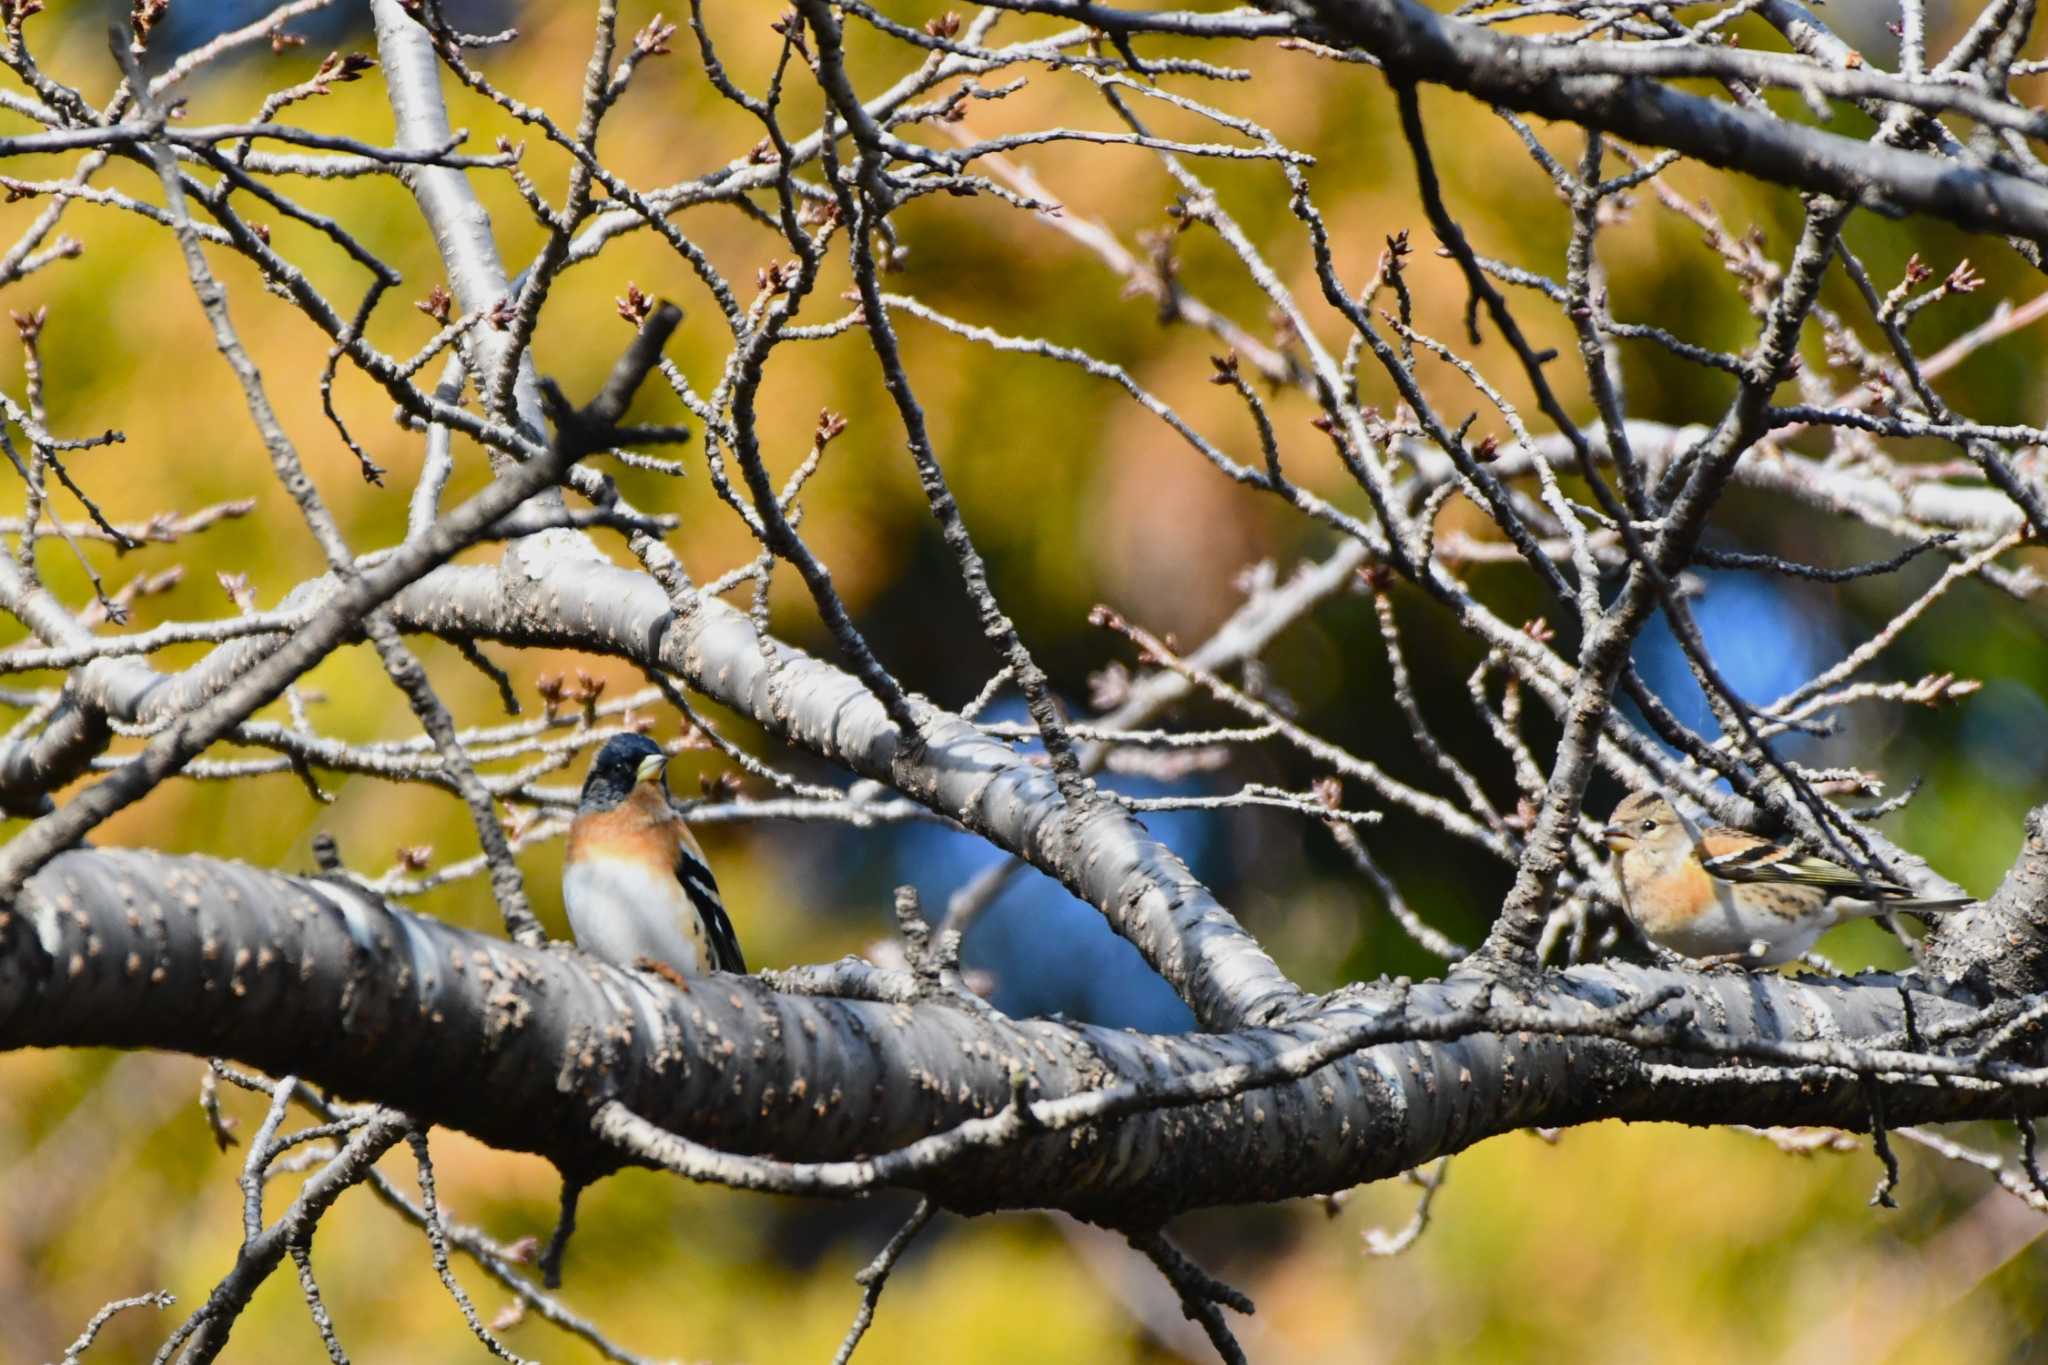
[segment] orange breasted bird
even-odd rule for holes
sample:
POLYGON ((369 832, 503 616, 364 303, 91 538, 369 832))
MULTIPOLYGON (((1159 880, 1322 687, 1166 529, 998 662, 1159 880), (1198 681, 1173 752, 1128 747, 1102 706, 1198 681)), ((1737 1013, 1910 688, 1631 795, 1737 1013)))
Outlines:
POLYGON ((1616 874, 1628 916, 1651 941, 1687 956, 1739 961, 1756 966, 1776 966, 1803 956, 1825 930, 1845 921, 1899 911, 1925 915, 1954 911, 1975 903, 1972 899, 1921 899, 1909 887, 1861 875, 1833 861, 1806 854, 1736 828, 1695 825, 1656 791, 1638 791, 1618 803, 1602 833, 1607 847, 1616 854, 1616 874))
POLYGON ((700 846, 669 798, 664 751, 644 736, 629 733, 608 739, 592 762, 569 833, 562 884, 564 906, 578 946, 620 967, 648 969, 670 979, 713 971, 743 973, 747 971, 733 928, 700 846))

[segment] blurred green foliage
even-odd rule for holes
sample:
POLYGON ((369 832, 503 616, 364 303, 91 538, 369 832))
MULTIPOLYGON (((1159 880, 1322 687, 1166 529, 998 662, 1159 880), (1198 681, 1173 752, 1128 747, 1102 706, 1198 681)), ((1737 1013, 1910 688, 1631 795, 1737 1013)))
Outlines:
MULTIPOLYGON (((1549 1144, 1513 1135, 1455 1159, 1428 1232, 1403 1259, 1366 1259, 1357 1233, 1406 1220, 1416 1192, 1397 1182, 1358 1191, 1334 1222, 1316 1207, 1216 1211, 1186 1220, 1189 1244, 1260 1303, 1246 1339, 1258 1361, 1849 1359, 1939 1361, 2021 1357, 2038 1338, 2047 1283, 2035 1220, 1976 1174, 1905 1149, 1900 1212, 1865 1207, 1878 1168, 1867 1154, 1789 1158, 1753 1135, 1600 1125, 1549 1144)), ((1004 601, 1067 694, 1126 651, 1085 622, 1095 601, 1192 642, 1230 611, 1245 566, 1322 554, 1329 538, 1233 487, 1113 387, 1042 359, 997 356, 907 318, 899 323, 933 436, 1004 601)), ((320 566, 213 350, 168 235, 128 213, 78 205, 64 219, 86 252, 9 290, 8 308, 51 310, 42 353, 55 431, 125 430, 127 444, 75 458, 76 474, 117 520, 254 496, 256 512, 188 543, 98 559, 111 582, 178 563, 183 581, 137 607, 140 622, 224 614, 216 573, 248 574, 263 607, 320 566)), ((195 1107, 199 1062, 72 1053, 0 1057, 0 1361, 53 1356, 104 1299, 167 1286, 189 1310, 231 1261, 239 1228, 236 1153, 216 1154, 195 1107)), ((698 1360, 827 1359, 858 1299, 850 1278, 895 1226, 900 1200, 817 1207, 633 1174, 591 1192, 570 1258, 567 1300, 634 1349, 698 1360)), ((2048 794, 2048 663, 2041 609, 1971 584, 1903 636, 1882 676, 1951 671, 1989 683, 1979 702, 1939 712, 1854 713, 1824 753, 1927 788, 1888 831, 1977 892, 1988 891, 2018 843, 2020 812, 2048 794)), ((972 697, 989 671, 858 333, 783 357, 762 394, 763 434, 778 472, 801 460, 821 407, 852 419, 807 496, 805 531, 890 666, 944 704, 972 697)), ((1018 1215, 929 1231, 890 1285, 863 1359, 1146 1361, 1174 1358, 1187 1327, 1128 1255, 1057 1219, 1018 1215)), ((1118 364, 1233 451, 1253 450, 1252 426, 1234 394, 1208 383, 1213 338, 1169 327, 1067 235, 993 200, 937 197, 903 210, 901 291, 999 331, 1080 346, 1118 364)), ((1418 327, 1460 339, 1464 292, 1430 249, 1382 81, 1372 73, 1277 49, 1228 54, 1256 79, 1200 91, 1318 158, 1310 176, 1349 284, 1366 279, 1388 234, 1414 229, 1418 327)), ((403 844, 464 857, 474 841, 458 806, 432 791, 329 776, 330 806, 279 778, 170 785, 108 825, 102 840, 306 867, 313 833, 331 831, 354 866, 381 872, 403 844)), ((1218 891, 1306 986, 1432 969, 1316 829, 1252 811, 1210 824, 1218 891)), ((886 934, 892 834, 720 827, 705 839, 756 962, 827 960, 886 934)), ((327 499, 359 548, 396 538, 419 451, 373 386, 343 372, 336 404, 390 475, 370 487, 318 411, 324 339, 231 256, 213 252, 239 326, 327 499)), ((363 1361, 445 1361, 475 1350, 415 1235, 358 1192, 320 1228, 316 1264, 342 1339, 363 1361)), ((535 357, 571 394, 591 390, 626 334, 611 303, 631 281, 690 310, 673 357, 706 390, 724 356, 724 331, 698 282, 645 232, 571 272, 551 296, 535 357)), ((1388 705, 1385 659, 1366 599, 1349 598, 1294 628, 1267 656, 1268 675, 1317 730, 1410 781, 1433 777, 1388 705)), ((1460 99, 1434 92, 1423 103, 1449 198, 1482 252, 1555 272, 1567 217, 1509 129, 1460 99)), ((1601 247, 1618 316, 1660 320, 1707 346, 1743 348, 1752 322, 1700 232, 1641 196, 1601 247)), ((723 164, 760 134, 711 94, 688 36, 646 67, 604 130, 604 155, 634 185, 655 186, 723 164)), ((1941 272, 1967 254, 1989 284, 1915 322, 1928 352, 2042 285, 1996 241, 1862 215, 1847 240, 1885 284, 1915 251, 1941 272)), ((1176 186, 1148 153, 1057 144, 1018 154, 1076 220, 1105 222, 1136 252, 1139 232, 1167 232, 1176 186)), ((371 334, 404 355, 433 329, 407 305, 441 277, 432 242, 394 183, 293 182, 299 201, 339 219, 407 278, 371 334)), ((1392 815, 1367 841, 1424 916, 1467 942, 1479 937, 1509 875, 1416 821, 1392 815)), ((442 1196, 455 1215, 506 1241, 548 1229, 555 1181, 543 1165, 437 1133, 442 1196)), ((1395 602, 1429 719, 1499 794, 1511 788, 1462 691, 1478 654, 1433 605, 1405 592, 1395 602)), ((586 6, 532 6, 519 41, 477 59, 502 87, 558 113, 573 106, 589 37, 586 6)), ((1779 501, 1736 492, 1716 520, 1726 544, 1841 564, 1895 548, 1779 501)), ((699 468, 682 480, 616 469, 634 501, 683 515, 677 545, 701 582, 752 553, 699 468)), ((1976 356, 1941 380, 1957 406, 1987 420, 2042 421, 2043 334, 2030 331, 1976 356)), ((1298 298, 1317 298, 1306 241, 1270 168, 1229 163, 1209 178, 1298 298)), ((327 663, 304 684, 318 726, 349 739, 413 733, 406 705, 362 652, 327 663)), ((1673 423, 1713 419, 1727 384, 1649 348, 1625 350, 1632 413, 1673 423)), ((1794 197, 1681 166, 1667 180, 1781 257, 1798 221, 1794 197)), ((1084 83, 1035 75, 1026 91, 967 110, 974 133, 1113 122, 1084 83)), ((1801 593, 1801 606, 1853 643, 1926 586, 1940 567, 1924 561, 1895 576, 1801 593)), ((318 62, 312 48, 246 62, 192 84, 188 120, 237 119, 318 62)), ((1214 237, 1195 230, 1173 240, 1182 284, 1265 335, 1266 305, 1214 237)), ((319 1348, 288 1275, 267 1285, 238 1333, 235 1359, 310 1359, 319 1348)), ((1365 511, 1296 394, 1269 396, 1292 477, 1352 511, 1365 511)), ((786 251, 739 212, 707 207, 680 223, 741 290, 786 251)), ((33 22, 43 66, 104 99, 116 76, 93 23, 33 22)), ((758 89, 774 57, 769 8, 733 4, 709 16, 730 71, 758 89)), ((559 194, 566 160, 487 103, 462 97, 454 117, 481 147, 510 136, 544 193, 559 194)), ((294 110, 310 126, 381 140, 390 122, 374 78, 294 110)), ((363 276, 303 226, 273 220, 276 244, 338 302, 359 297, 363 276)), ((508 262, 529 260, 543 237, 504 176, 476 175, 508 262)), ((490 718, 495 689, 445 649, 426 649, 439 688, 462 717, 490 718)), ((1473 569, 1474 587, 1515 620, 1547 609, 1520 570, 1473 569)), ((605 661, 496 651, 520 681, 582 665, 626 692, 640 681, 605 661)), ((496 920, 475 881, 423 898, 422 908, 483 930, 496 920)), ((872 89, 907 68, 904 51, 855 26, 851 51, 872 89)), ((792 577, 772 597, 776 630, 830 653, 792 577)), ((105 1359, 141 1357, 169 1324, 138 1311, 108 1329, 105 1359)), ((595 1357, 541 1323, 510 1328, 514 1349, 554 1361, 595 1357)), ((1847 966, 1901 959, 1871 928, 1823 944, 1847 966)), ((87 597, 62 545, 44 542, 38 564, 69 602, 87 597)), ((1231 776, 1301 784, 1317 774, 1267 751, 1231 776)), ((1444 366, 1424 367, 1431 394, 1453 415, 1481 405, 1444 366)), ((553 915, 558 848, 524 859, 538 903, 553 915)), ((1559 317, 1518 298, 1535 343, 1571 347, 1559 317)), ((95 183, 154 201, 151 177, 117 161, 95 183)), ((792 130, 817 125, 816 93, 795 81, 782 114, 792 130)), ((1166 107, 1146 110, 1163 135, 1209 138, 1205 125, 1166 107)), ((1529 410, 1491 340, 1470 353, 1529 410)), ((10 242, 44 205, 33 198, 0 211, 10 242)), ((455 496, 486 477, 476 450, 460 449, 455 496)), ((67 157, 8 165, 24 179, 67 175, 67 157)), ((829 318, 847 281, 835 265, 813 305, 829 318)), ((458 1265, 488 1320, 505 1297, 458 1265)), ((1852 319, 1862 307, 1838 275, 1825 300, 1852 319)), ((0 383, 21 390, 19 355, 0 361, 0 383)), ((1555 151, 1578 155, 1565 130, 1541 129, 1555 151)), ((229 1097, 246 1133, 260 1111, 229 1097)), ((1368 365, 1371 401, 1395 400, 1368 365)), ((654 7, 623 5, 628 32, 654 7)))

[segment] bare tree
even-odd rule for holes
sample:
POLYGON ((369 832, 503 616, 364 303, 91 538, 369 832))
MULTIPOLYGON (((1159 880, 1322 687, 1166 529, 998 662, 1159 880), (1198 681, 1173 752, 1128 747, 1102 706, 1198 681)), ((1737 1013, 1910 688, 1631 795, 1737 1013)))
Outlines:
POLYGON ((139 527, 101 514, 87 451, 117 438, 51 430, 36 316, 16 315, 27 360, 0 442, 26 489, 0 601, 28 634, 0 663, 45 682, 0 695, 21 716, 0 747, 0 805, 26 822, 0 852, 0 1046, 143 1046, 214 1058, 207 1076, 268 1098, 241 1169, 246 1231, 238 1260, 168 1336, 158 1359, 215 1359, 256 1287, 290 1259, 331 1358, 347 1358, 314 1279, 311 1232, 340 1195, 364 1183, 422 1231, 473 1332, 510 1359, 448 1270, 457 1253, 617 1359, 634 1359, 436 1204, 425 1134, 436 1124, 552 1160, 564 1177, 563 1219, 539 1266, 559 1272, 580 1188, 628 1164, 745 1189, 835 1197, 895 1186, 925 1200, 873 1264, 842 1359, 858 1344, 894 1261, 935 1211, 1055 1208, 1115 1231, 1153 1264, 1224 1359, 1243 1359, 1229 1319, 1252 1305, 1183 1256, 1162 1229, 1191 1208, 1324 1194, 1417 1170, 1426 1209, 1449 1156, 1495 1133, 1614 1117, 1865 1130, 1895 1178, 1889 1136, 1941 1121, 2018 1116, 2020 1150, 1981 1158, 2016 1197, 2048 1209, 2028 1126, 2048 1086, 2048 806, 2026 816, 2024 850, 1992 898, 1928 936, 1913 973, 1785 978, 1630 951, 1584 792, 1599 773, 1936 895, 1957 889, 1871 827, 1878 775, 1793 761, 1781 745, 1850 707, 1954 702, 1973 684, 1947 676, 1882 681, 1881 662, 1907 626, 1971 583, 2030 602, 2042 583, 2022 557, 2048 530, 2036 427, 1976 420, 1943 400, 1941 373, 2045 311, 2041 293, 1930 356, 1908 337, 1914 317, 1979 283, 1968 267, 1875 279, 1842 236, 1858 214, 1925 215, 2039 266, 2048 231, 2047 117, 2018 97, 2036 7, 1991 0, 1948 52, 1930 51, 1921 0, 1901 0, 1897 71, 1881 70, 1791 1, 1475 3, 1443 16, 1408 0, 1289 0, 1222 12, 1017 0, 910 24, 857 0, 620 28, 619 5, 600 0, 579 106, 555 115, 497 87, 475 61, 503 36, 458 33, 431 0, 372 0, 376 57, 334 54, 239 124, 177 120, 180 86, 325 5, 296 0, 167 64, 142 65, 163 0, 138 0, 105 103, 36 62, 37 0, 4 0, 8 111, 41 127, 0 139, 0 155, 69 157, 64 175, 0 180, 35 213, 0 261, 8 285, 77 254, 58 224, 91 209, 146 218, 168 267, 184 270, 270 466, 327 566, 270 607, 121 631, 151 580, 105 586, 105 552, 228 526, 247 504, 174 509, 139 527), (699 818, 945 822, 1011 856, 932 916, 901 895, 902 960, 803 966, 679 990, 545 943, 515 855, 561 832, 575 796, 562 771, 648 708, 697 693, 848 779, 824 785, 704 729, 751 776, 752 794, 699 806, 699 818), (1253 573, 1240 609, 1193 649, 1103 608, 1130 661, 1077 719, 993 588, 899 337, 920 328, 1113 384, 1245 497, 1320 527, 1336 548, 1290 572, 1253 573), (894 423, 988 652, 988 687, 958 712, 931 701, 866 637, 805 526, 806 488, 844 422, 828 412, 794 465, 763 445, 762 385, 818 342, 852 334, 873 350, 872 422, 894 423), (1172 325, 1214 335, 1213 376, 1244 408, 1228 434, 1203 430, 1119 366, 1062 340, 1012 335, 891 288, 906 207, 935 195, 982 199, 1082 245, 1172 325), (474 817, 476 857, 301 877, 212 858, 84 846, 99 825, 168 781, 352 772, 446 789, 474 817), (1276 807, 1329 832, 1444 974, 1305 992, 1142 820, 1147 810, 1198 803, 1276 807), (1015 866, 1030 865, 1094 906, 1188 1004, 1200 1032, 1157 1036, 999 1014, 962 979, 959 937, 1015 866), (1737 695, 1693 620, 1691 574, 1722 567, 1833 581, 1892 572, 1925 554, 1948 564, 1926 591, 1839 661, 1768 705, 1737 695), (1325 230, 1311 165, 1258 120, 1277 93, 1226 64, 1277 45, 1392 94, 1421 228, 1360 249, 1325 230), (376 481, 370 448, 418 451, 404 537, 381 545, 335 517, 282 424, 236 315, 288 304, 332 342, 321 392, 350 375, 389 395, 400 439, 332 427, 376 481), (1413 786, 1313 730, 1259 684, 1259 659, 1278 634, 1354 590, 1371 595, 1399 717, 1435 775, 1413 786), (631 236, 659 238, 689 280, 691 324, 720 331, 724 359, 694 374, 662 355, 681 314, 633 287, 612 377, 593 394, 565 394, 538 375, 532 346, 571 271, 631 236), (1436 175, 1426 90, 1479 100, 1518 134, 1564 225, 1561 257, 1513 261, 1480 254, 1436 175), (1073 215, 1014 153, 1058 141, 1154 156, 1176 182, 1179 238, 1222 248, 1280 340, 1181 278, 1171 237, 1136 245, 1073 215), (1633 201, 1696 224, 1754 321, 1738 351, 1617 311, 1601 248, 1633 201), (642 187, 606 166, 599 131, 649 62, 693 62, 743 130, 714 170, 642 187), (651 685, 611 701, 552 682, 539 719, 456 715, 408 640, 429 636, 514 691, 482 646, 567 648, 626 661, 651 685), (1379 870, 1358 831, 1382 817, 1441 829, 1513 874, 1483 942, 1468 950, 1379 870), (407 189, 446 269, 417 319, 389 301, 399 276, 355 228, 293 198, 304 177, 391 177, 407 189), (1892 541, 1896 554, 1843 569, 1715 549, 1704 539, 1730 489, 1753 488, 1892 541), (673 515, 630 505, 602 465, 680 468, 647 449, 685 440, 757 555, 691 573, 673 515), (1497 753, 1460 755, 1428 726, 1391 602, 1401 591, 1485 650, 1467 690, 1497 753), (293 688, 319 662, 369 646, 421 731, 358 743, 324 733, 293 688), (1315 780, 1137 802, 1094 779, 1112 761, 1170 771, 1277 746, 1315 780), (1802 194, 1803 230, 1780 256, 1671 184, 1693 162, 1802 194), (1293 290, 1209 168, 1250 161, 1314 255, 1314 290, 1293 290), (1689 426, 1631 418, 1621 360, 1655 348, 1707 375, 1689 426), (566 185, 527 179, 518 147, 464 151, 448 98, 490 100, 568 158, 566 185), (1661 614, 1712 706, 1712 733, 1689 727, 1637 675, 1630 647, 1661 614), (289 120, 311 97, 358 79, 382 82, 396 127, 389 146, 316 133, 289 120), (973 125, 1033 81, 1086 91, 1101 120, 984 136, 973 125), (510 176, 547 237, 535 259, 507 268, 475 187, 510 176), (741 212, 773 258, 752 281, 727 277, 689 233, 701 214, 741 212), (489 884, 506 936, 467 933, 397 903, 462 878, 489 884), (1420 331, 1410 276, 1438 248, 1469 296, 1464 337, 1420 331), (767 633, 768 583, 793 571, 832 642, 824 659, 767 633), (774 67, 753 84, 720 62, 719 26, 774 23, 774 67), (360 293, 339 294, 263 226, 290 221, 349 263, 360 293), (1547 621, 1520 621, 1471 566, 1513 563, 1551 600, 1547 621), (420 1198, 394 1188, 372 1163, 403 1142, 419 1157, 420 1198), (490 463, 483 489, 450 507, 442 494, 472 444, 490 463), (227 294, 221 260, 246 261, 283 305, 227 294), (70 602, 43 581, 55 556, 83 567, 90 597, 70 602), (1170 723, 1190 699, 1239 717, 1221 731, 1170 723), (1484 512, 1486 538, 1442 526, 1454 497, 1484 512), (286 1209, 265 1207, 270 1178, 314 1171, 286 1209), (121 162, 151 172, 147 196, 99 184, 121 162), (1028 725, 976 720, 1000 694, 1020 697, 1028 725), (1861 316, 1821 305, 1828 277, 1852 281, 1861 316), (1566 355, 1532 341, 1532 315, 1576 339, 1566 355), (204 655, 169 672, 148 657, 196 643, 204 655), (1764 25, 1784 51, 1723 41, 1764 25), (1358 497, 1317 493, 1336 467, 1358 497))

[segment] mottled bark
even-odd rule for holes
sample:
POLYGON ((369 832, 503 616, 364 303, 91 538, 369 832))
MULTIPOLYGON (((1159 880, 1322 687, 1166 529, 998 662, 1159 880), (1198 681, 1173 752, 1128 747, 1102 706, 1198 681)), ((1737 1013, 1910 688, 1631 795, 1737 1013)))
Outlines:
MULTIPOLYGON (((596 1108, 613 1099, 655 1124, 720 1150, 816 1163, 882 1153, 1005 1108, 1019 1069, 1040 1103, 1127 1083, 1143 1089, 1227 1065, 1251 1063, 1344 1028, 1370 1025, 1395 1038, 1300 1078, 1208 1103, 1131 1115, 972 1151, 906 1181, 958 1210, 1051 1206, 1117 1225, 1142 1226, 1188 1208, 1308 1195, 1386 1176, 1506 1130, 1611 1118, 1861 1127, 1869 1121, 1867 1083, 1841 1069, 1778 1073, 1676 1065, 1695 1047, 1506 1026, 1542 1010, 1560 1026, 1621 1001, 1677 989, 1644 1023, 1690 1021, 1720 1049, 1777 1044, 1900 1046, 1908 998, 1919 1038, 1939 1038, 1976 1017, 1970 1006, 1879 978, 1831 982, 1725 972, 1704 977, 1611 965, 1545 975, 1511 993, 1475 975, 1413 987, 1384 983, 1347 990, 1285 1028, 1156 1037, 1048 1020, 1015 1020, 943 997, 892 1004, 780 994, 759 981, 718 975, 679 992, 657 979, 618 972, 566 947, 531 950, 388 906, 342 882, 289 877, 211 859, 82 850, 64 855, 31 880, 19 909, 0 918, 0 1046, 141 1046, 227 1056, 389 1105, 590 1176, 622 1162, 591 1130, 596 1108), (1488 991, 1501 1014, 1492 1022, 1472 1011, 1488 991)), ((1999 1088, 1891 1073, 1883 1085, 1886 1120, 1901 1123, 2048 1109, 2038 1083, 1999 1088)))
POLYGON ((1581 48, 1547 45, 1434 13, 1414 0, 1279 0, 1278 7, 1314 24, 1340 45, 1370 51, 1396 80, 1439 85, 1505 108, 1614 133, 1642 145, 1670 147, 1704 163, 1856 204, 1929 214, 1976 230, 2006 233, 2038 242, 2048 238, 2048 189, 2021 178, 1868 143, 1659 85, 1655 64, 1642 53, 1622 53, 1604 71, 1581 59, 1581 48))
POLYGON ((2023 845, 1997 891, 1987 901, 1963 915, 1946 917, 1930 938, 1927 967, 1935 979, 1956 984, 1983 998, 2014 997, 2041 990, 2048 977, 2048 805, 2027 814, 2023 845))

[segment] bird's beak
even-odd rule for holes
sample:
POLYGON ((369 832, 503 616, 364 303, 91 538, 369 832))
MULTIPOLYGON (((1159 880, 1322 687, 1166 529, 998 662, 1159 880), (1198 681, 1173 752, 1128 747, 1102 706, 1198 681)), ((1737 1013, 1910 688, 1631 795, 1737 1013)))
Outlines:
POLYGON ((641 761, 636 772, 636 782, 644 782, 659 779, 664 772, 667 760, 666 755, 651 755, 641 761))
POLYGON ((1633 844, 1634 838, 1624 826, 1609 823, 1602 830, 1602 838, 1605 845, 1611 852, 1623 852, 1633 844))

